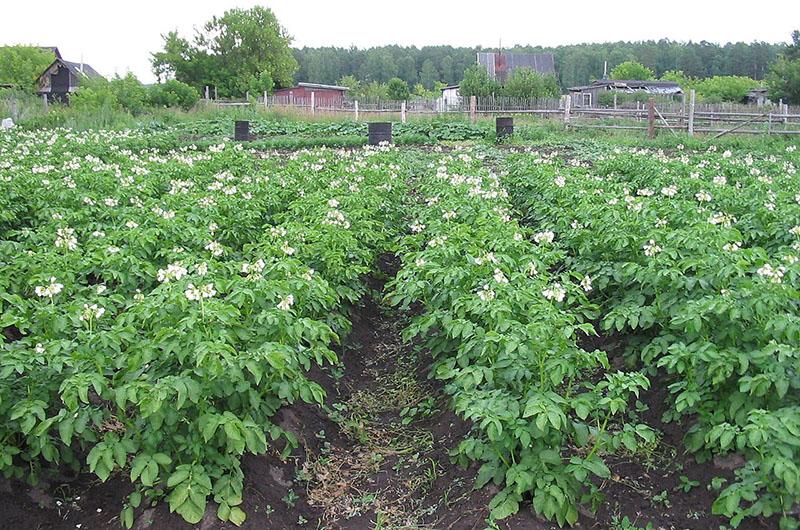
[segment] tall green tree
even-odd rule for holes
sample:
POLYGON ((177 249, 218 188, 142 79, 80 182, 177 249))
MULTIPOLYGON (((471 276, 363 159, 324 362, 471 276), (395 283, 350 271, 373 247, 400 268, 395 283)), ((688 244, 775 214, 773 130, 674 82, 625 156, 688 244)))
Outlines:
POLYGON ((770 98, 776 101, 782 99, 785 103, 796 104, 800 104, 800 31, 795 30, 792 34, 792 43, 786 49, 784 53, 771 68, 767 78, 767 82, 769 89, 770 98))
POLYGON ((55 59, 54 52, 33 46, 16 45, 12 46, 0 47, 0 84, 9 84, 25 90, 32 91, 36 88, 36 80, 55 59))
POLYGON ((611 72, 610 75, 611 79, 618 80, 649 80, 654 79, 655 75, 651 69, 635 61, 625 61, 616 66, 611 72))
POLYGON ((422 65, 422 68, 420 74, 420 80, 423 86, 428 90, 432 90, 439 79, 439 72, 431 59, 426 59, 422 65))
POLYGON ((153 70, 160 79, 171 76, 202 91, 207 84, 216 87, 220 96, 241 96, 247 92, 269 90, 274 86, 282 87, 291 85, 298 64, 290 48, 292 38, 280 24, 271 9, 258 6, 249 9, 230 9, 220 17, 214 17, 204 25, 191 42, 172 32, 164 36, 164 50, 151 55, 153 70))

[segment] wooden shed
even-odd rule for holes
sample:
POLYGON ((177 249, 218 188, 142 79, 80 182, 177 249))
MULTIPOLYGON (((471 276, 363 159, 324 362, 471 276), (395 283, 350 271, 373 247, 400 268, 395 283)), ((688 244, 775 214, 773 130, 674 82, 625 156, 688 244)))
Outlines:
POLYGON ((619 80, 599 79, 588 85, 568 88, 572 99, 572 107, 594 107, 598 105, 600 94, 606 92, 635 93, 639 92, 653 95, 672 96, 681 96, 683 92, 678 83, 670 81, 636 80, 619 80))
POLYGON ((313 93, 316 106, 340 106, 348 90, 348 87, 313 83, 307 83, 303 82, 294 87, 284 88, 275 91, 274 96, 280 98, 286 98, 288 103, 310 101, 313 93))
POLYGON ((49 102, 57 101, 68 103, 69 95, 77 90, 83 80, 94 78, 98 78, 102 77, 97 71, 87 64, 67 61, 58 56, 51 64, 39 77, 37 81, 38 93, 47 96, 49 102))

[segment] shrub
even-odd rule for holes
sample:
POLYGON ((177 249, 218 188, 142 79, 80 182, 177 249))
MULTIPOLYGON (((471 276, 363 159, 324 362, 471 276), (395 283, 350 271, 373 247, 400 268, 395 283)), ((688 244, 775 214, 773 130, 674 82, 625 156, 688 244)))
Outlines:
POLYGON ((147 91, 140 81, 130 72, 123 77, 117 76, 110 81, 109 85, 112 92, 116 98, 117 102, 122 109, 129 111, 132 115, 137 115, 141 114, 145 107, 147 100, 147 91))
POLYGON ((401 101, 408 100, 410 95, 409 87, 407 82, 399 78, 396 77, 389 80, 387 87, 387 95, 390 100, 401 101))
POLYGON ((174 108, 178 107, 184 110, 188 110, 194 106, 200 99, 200 95, 195 88, 185 83, 175 80, 169 80, 165 82, 153 85, 148 89, 147 99, 150 105, 154 106, 163 107, 174 108))
POLYGON ((505 85, 501 91, 503 95, 512 97, 527 98, 559 97, 560 91, 556 80, 554 76, 545 76, 530 68, 516 68, 507 80, 505 85))

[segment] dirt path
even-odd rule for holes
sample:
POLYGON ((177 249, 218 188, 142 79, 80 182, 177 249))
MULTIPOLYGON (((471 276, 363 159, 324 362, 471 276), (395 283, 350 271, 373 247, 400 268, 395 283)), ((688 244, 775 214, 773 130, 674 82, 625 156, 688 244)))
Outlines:
MULTIPOLYGON (((316 511, 320 527, 335 529, 452 529, 485 528, 487 495, 472 491, 475 469, 463 470, 451 463, 449 453, 469 431, 468 425, 449 411, 446 397, 434 382, 427 377, 428 359, 412 345, 402 343, 401 333, 409 317, 380 304, 382 282, 376 280, 372 286, 374 291, 353 316, 353 330, 345 342, 342 356, 344 371, 335 371, 328 382, 329 414, 339 431, 329 440, 325 438, 318 451, 309 453, 297 476, 305 483, 306 502, 316 511)), ((384 260, 384 273, 394 274, 393 260, 384 260)))

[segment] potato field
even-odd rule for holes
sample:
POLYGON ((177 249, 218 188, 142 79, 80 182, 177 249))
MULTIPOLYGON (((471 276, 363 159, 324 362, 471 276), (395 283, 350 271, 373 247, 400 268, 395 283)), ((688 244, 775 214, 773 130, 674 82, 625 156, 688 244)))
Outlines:
POLYGON ((475 138, 429 145, 270 150, 224 139, 193 143, 174 131, 14 130, 0 134, 0 466, 0 526, 11 528, 112 528, 547 529, 563 527, 616 529, 800 528, 800 150, 787 143, 720 146, 699 141, 644 147, 616 140, 530 141, 499 145, 475 138))

